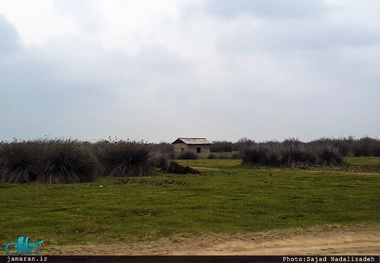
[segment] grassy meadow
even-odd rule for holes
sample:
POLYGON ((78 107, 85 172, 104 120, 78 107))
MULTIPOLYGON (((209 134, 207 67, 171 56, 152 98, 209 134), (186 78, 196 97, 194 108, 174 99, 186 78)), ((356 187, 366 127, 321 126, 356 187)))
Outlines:
MULTIPOLYGON (((94 182, 67 184, 40 184, 36 182, 25 184, 0 183, 0 239, 3 247, 10 242, 16 242, 19 236, 30 237, 31 242, 46 241, 42 246, 77 244, 124 243, 143 241, 153 241, 164 237, 171 238, 176 235, 191 236, 214 233, 239 234, 275 229, 304 227, 323 225, 378 224, 380 220, 380 169, 363 172, 351 172, 351 167, 380 167, 380 157, 352 157, 343 159, 346 164, 340 169, 291 169, 269 168, 257 166, 241 166, 241 159, 212 159, 178 160, 179 164, 200 170, 200 174, 176 175, 154 169, 148 177, 96 177, 94 182)), ((0 250, 0 254, 5 254, 5 250, 0 250)))

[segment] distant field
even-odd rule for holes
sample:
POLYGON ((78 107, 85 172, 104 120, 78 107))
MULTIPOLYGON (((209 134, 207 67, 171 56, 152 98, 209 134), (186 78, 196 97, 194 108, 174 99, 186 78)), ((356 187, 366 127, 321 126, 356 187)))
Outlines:
POLYGON ((354 166, 356 165, 361 166, 369 166, 367 165, 374 166, 380 166, 380 157, 345 157, 344 160, 344 162, 354 166))
MULTIPOLYGON (((179 234, 186 236, 194 236, 212 233, 225 233, 229 234, 248 233, 266 230, 327 225, 378 224, 380 220, 380 175, 378 171, 362 174, 348 173, 320 170, 273 169, 241 166, 239 160, 221 159, 179 160, 181 165, 188 165, 202 172, 198 175, 177 175, 154 171, 150 177, 126 178, 99 177, 94 183, 62 185, 22 184, 0 184, 0 239, 3 247, 8 243, 17 241, 20 236, 30 237, 32 241, 45 240, 44 245, 52 245, 100 243, 125 243, 139 241, 150 241, 179 234)), ((380 165, 380 158, 345 158, 352 165, 380 165)), ((0 254, 6 254, 1 249, 0 254)))

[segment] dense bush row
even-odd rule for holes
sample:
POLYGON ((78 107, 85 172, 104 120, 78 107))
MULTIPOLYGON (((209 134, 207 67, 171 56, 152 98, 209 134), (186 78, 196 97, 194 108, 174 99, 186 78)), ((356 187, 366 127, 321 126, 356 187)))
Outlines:
POLYGON ((92 181, 94 176, 95 164, 94 158, 86 151, 82 148, 80 143, 68 140, 64 141, 58 140, 42 141, 22 142, 2 143, 0 146, 0 182, 17 183, 26 183, 36 181, 44 183, 64 183, 85 182, 92 181))
POLYGON ((77 183, 93 181, 96 174, 100 174, 106 176, 147 176, 150 166, 151 147, 145 143, 128 142, 120 141, 116 142, 104 141, 92 144, 87 142, 81 142, 69 140, 35 140, 37 141, 23 142, 14 141, 10 143, 1 142, 0 147, 0 182, 15 183, 28 183, 34 181, 44 183, 77 183))
MULTIPOLYGON (((146 176, 152 167, 173 173, 196 172, 183 169, 175 163, 169 164, 169 159, 174 157, 174 150, 173 145, 167 143, 151 144, 142 142, 114 141, 110 140, 93 143, 68 140, 38 140, 25 142, 16 141, 10 142, 0 142, 0 182, 17 183, 26 183, 35 181, 43 183, 76 183, 93 181, 96 174, 107 176, 146 176)), ((242 139, 235 143, 225 142, 215 142, 212 147, 213 152, 222 152, 239 151, 242 158, 242 164, 275 166, 280 167, 294 167, 316 165, 336 165, 342 163, 342 156, 380 156, 380 140, 366 137, 358 140, 352 138, 334 139, 320 139, 307 143, 301 142, 296 139, 289 139, 282 142, 273 141, 258 143, 248 139, 242 139)), ((194 153, 186 152, 176 158, 193 159, 198 158, 194 153)), ((210 158, 217 158, 212 153, 210 158)))
POLYGON ((305 143, 293 138, 285 140, 282 142, 274 141, 270 141, 257 143, 252 140, 245 138, 240 139, 236 142, 220 141, 214 141, 214 143, 211 147, 211 152, 229 152, 238 151, 243 152, 245 149, 256 146, 267 148, 279 147, 300 146, 300 145, 316 149, 322 147, 330 147, 338 150, 339 154, 342 156, 375 156, 380 157, 380 140, 368 137, 366 137, 359 139, 354 139, 352 136, 347 138, 333 139, 327 138, 323 138, 309 142, 305 143))
POLYGON ((68 140, 38 140, 25 142, 16 140, 10 143, 4 142, 0 142, 0 182, 13 183, 25 183, 36 182, 53 184, 60 183, 77 183, 93 181, 95 175, 125 177, 146 176, 150 173, 150 168, 154 167, 170 173, 176 173, 180 174, 189 173, 196 173, 198 172, 188 167, 183 167, 174 162, 169 162, 169 158, 173 156, 174 150, 172 145, 164 143, 156 144, 148 144, 144 142, 137 142, 106 140, 95 143, 83 142, 68 140))
POLYGON ((342 163, 342 158, 337 149, 329 146, 314 148, 302 145, 294 145, 286 146, 283 145, 274 147, 258 146, 254 146, 244 150, 242 164, 245 165, 260 165, 280 167, 302 167, 314 165, 338 165, 342 163))

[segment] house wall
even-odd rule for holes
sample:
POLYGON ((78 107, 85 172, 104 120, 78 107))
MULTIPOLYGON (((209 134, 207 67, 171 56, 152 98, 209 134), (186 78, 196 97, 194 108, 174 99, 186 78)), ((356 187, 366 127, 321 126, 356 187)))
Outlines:
POLYGON ((175 153, 181 153, 183 151, 187 151, 188 149, 188 145, 183 143, 178 143, 174 144, 174 149, 175 153), (183 149, 185 150, 182 150, 183 149))
POLYGON ((210 153, 210 145, 190 145, 184 144, 180 143, 182 144, 174 144, 174 150, 176 154, 178 154, 184 151, 189 151, 196 154, 201 157, 208 157, 210 153), (200 154, 198 151, 199 147, 200 149, 200 154))

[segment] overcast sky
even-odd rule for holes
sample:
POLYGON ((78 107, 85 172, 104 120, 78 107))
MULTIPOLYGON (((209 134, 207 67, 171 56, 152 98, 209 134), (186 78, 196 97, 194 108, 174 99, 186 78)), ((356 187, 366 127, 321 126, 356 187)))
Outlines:
POLYGON ((178 137, 205 137, 211 140, 223 140, 236 141, 244 136, 256 141, 281 140, 293 137, 305 141, 326 137, 380 137, 380 1, 376 0, 324 0, 70 0, 0 0, 0 140, 51 138, 69 138, 83 140, 97 140, 109 138, 172 142, 178 137))

